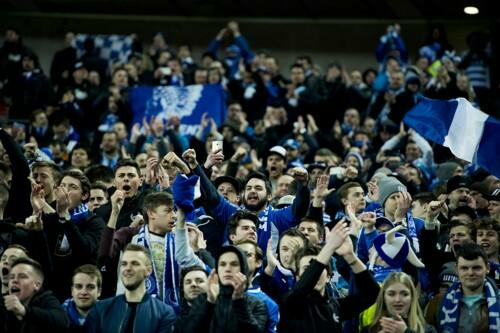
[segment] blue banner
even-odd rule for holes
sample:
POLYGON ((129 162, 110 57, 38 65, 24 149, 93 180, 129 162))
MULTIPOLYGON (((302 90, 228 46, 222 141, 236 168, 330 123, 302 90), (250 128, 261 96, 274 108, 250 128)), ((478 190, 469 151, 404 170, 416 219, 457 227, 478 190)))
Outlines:
POLYGON ((182 134, 195 135, 200 125, 202 115, 206 112, 213 118, 218 127, 222 125, 226 117, 226 108, 224 91, 222 85, 191 85, 183 87, 172 86, 150 87, 139 87, 131 89, 130 96, 130 101, 134 115, 134 119, 133 123, 142 123, 144 117, 149 120, 153 117, 158 115, 166 121, 173 116, 179 116, 181 123, 180 130, 182 134))

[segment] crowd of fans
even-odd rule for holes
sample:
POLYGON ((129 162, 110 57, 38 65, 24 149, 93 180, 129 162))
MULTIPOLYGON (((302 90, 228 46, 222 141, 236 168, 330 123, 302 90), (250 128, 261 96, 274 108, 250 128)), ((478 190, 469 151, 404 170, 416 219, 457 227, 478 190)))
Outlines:
POLYGON ((481 108, 490 99, 490 51, 487 37, 477 32, 467 37, 469 48, 462 56, 448 43, 443 26, 435 25, 415 56, 405 48, 400 25, 389 26, 376 47, 377 68, 347 70, 341 63, 331 63, 323 72, 308 55, 298 57, 289 69, 280 68, 279 60, 267 51, 254 51, 235 22, 230 22, 213 39, 199 61, 193 59, 189 43, 171 47, 159 32, 146 50, 136 35, 128 63, 112 64, 100 57, 91 37, 85 41, 85 53, 78 58, 71 32, 65 35, 65 47, 54 55, 49 78, 40 67, 36 53, 24 45, 18 30, 8 29, 0 53, 0 85, 1 111, 5 119, 0 130, 0 267, 1 271, 0 332, 242 332, 500 332, 500 179, 477 166, 455 158, 447 149, 430 143, 401 121, 422 96, 435 99, 463 97, 481 108), (130 89, 139 86, 185 86, 190 84, 223 86, 226 95, 227 119, 219 128, 208 110, 202 117, 197 135, 187 136, 180 131, 181 119, 154 117, 135 124, 129 97, 130 89))

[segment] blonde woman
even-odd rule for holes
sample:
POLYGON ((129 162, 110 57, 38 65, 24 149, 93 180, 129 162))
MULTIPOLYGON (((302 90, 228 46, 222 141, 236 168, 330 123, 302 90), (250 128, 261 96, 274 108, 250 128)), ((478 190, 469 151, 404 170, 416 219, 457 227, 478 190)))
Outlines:
POLYGON ((432 326, 426 324, 420 307, 418 303, 418 294, 410 276, 402 272, 392 272, 386 278, 377 297, 375 315, 373 324, 362 331, 364 333, 426 333, 437 332, 432 326))

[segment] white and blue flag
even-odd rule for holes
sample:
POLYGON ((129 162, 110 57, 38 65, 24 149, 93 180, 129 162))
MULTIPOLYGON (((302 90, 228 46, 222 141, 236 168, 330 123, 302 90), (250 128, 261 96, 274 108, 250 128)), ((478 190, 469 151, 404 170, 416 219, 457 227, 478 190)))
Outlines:
POLYGON ((73 44, 77 51, 77 57, 79 58, 85 53, 84 43, 87 38, 92 38, 94 41, 95 48, 99 50, 99 56, 104 59, 108 60, 109 64, 118 63, 127 63, 129 55, 132 53, 132 48, 133 40, 130 36, 114 35, 98 35, 76 34, 73 44))
POLYGON ((215 122, 218 127, 222 125, 226 117, 226 109, 224 88, 220 85, 191 85, 183 87, 173 86, 161 86, 155 87, 143 86, 130 89, 130 101, 134 115, 133 123, 142 123, 144 117, 148 120, 158 116, 166 122, 173 116, 179 117, 181 123, 180 130, 182 134, 195 135, 199 128, 202 115, 206 112, 215 122))
POLYGON ((495 176, 500 177, 500 121, 474 107, 470 102, 463 98, 459 98, 451 100, 435 100, 422 98, 418 104, 405 115, 404 121, 408 126, 414 129, 425 138, 449 148, 456 157, 480 166, 495 176))

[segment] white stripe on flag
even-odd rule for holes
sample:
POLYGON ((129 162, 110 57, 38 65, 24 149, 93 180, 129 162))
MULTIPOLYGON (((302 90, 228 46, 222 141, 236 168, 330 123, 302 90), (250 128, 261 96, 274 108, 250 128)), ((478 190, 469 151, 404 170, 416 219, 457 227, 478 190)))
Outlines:
POLYGON ((485 122, 489 116, 476 108, 474 108, 465 98, 457 98, 458 105, 453 119, 443 145, 449 148, 454 155, 469 162, 473 162, 483 133, 485 122))

